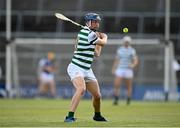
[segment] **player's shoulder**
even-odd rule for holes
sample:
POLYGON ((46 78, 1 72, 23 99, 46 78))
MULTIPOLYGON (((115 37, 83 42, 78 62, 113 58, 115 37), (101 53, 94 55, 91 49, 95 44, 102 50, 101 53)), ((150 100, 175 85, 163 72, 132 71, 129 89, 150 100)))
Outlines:
POLYGON ((117 53, 119 54, 124 51, 124 48, 121 46, 120 45, 117 49, 117 53))
POLYGON ((136 49, 132 47, 130 47, 130 50, 132 54, 136 54, 136 49))
POLYGON ((85 33, 89 34, 91 31, 89 27, 86 26, 84 27, 80 30, 80 33, 85 33))
POLYGON ((124 50, 126 48, 124 46, 120 46, 119 48, 118 46, 118 50, 124 50))
POLYGON ((130 48, 132 51, 136 51, 136 49, 134 47, 130 46, 130 48))

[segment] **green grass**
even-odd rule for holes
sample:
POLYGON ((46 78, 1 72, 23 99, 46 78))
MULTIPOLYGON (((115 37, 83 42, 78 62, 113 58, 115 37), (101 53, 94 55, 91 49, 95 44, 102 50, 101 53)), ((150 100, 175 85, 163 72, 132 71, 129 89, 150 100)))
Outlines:
POLYGON ((96 122, 92 120, 93 112, 93 108, 91 104, 91 100, 82 100, 79 105, 75 116, 78 117, 77 122, 71 123, 64 123, 63 121, 67 113, 70 100, 66 100, 56 99, 57 100, 39 99, 0 99, 0 127, 56 127, 54 126, 61 127, 118 127, 122 127, 127 126, 134 127, 132 126, 141 127, 145 127, 147 126, 152 127, 156 126, 157 127, 172 127, 180 126, 180 103, 174 102, 170 102, 166 103, 162 102, 132 102, 131 106, 126 106, 125 102, 121 102, 118 106, 113 106, 111 100, 103 100, 102 105, 102 109, 103 115, 110 121, 106 122, 96 122))

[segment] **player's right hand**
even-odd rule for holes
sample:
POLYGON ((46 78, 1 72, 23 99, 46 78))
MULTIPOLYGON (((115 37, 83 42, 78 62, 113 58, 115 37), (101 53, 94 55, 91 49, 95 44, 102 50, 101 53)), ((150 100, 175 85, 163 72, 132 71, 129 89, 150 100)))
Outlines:
POLYGON ((107 35, 104 33, 98 32, 97 35, 99 38, 97 43, 95 44, 102 46, 104 46, 107 42, 107 35))

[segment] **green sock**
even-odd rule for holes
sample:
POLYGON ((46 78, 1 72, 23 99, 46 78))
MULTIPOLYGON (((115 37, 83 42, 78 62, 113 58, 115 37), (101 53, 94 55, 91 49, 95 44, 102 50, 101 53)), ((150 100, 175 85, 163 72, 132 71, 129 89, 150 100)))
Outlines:
POLYGON ((95 112, 95 116, 97 117, 101 116, 101 113, 99 112, 95 112))
POLYGON ((68 116, 69 117, 74 117, 74 112, 69 111, 68 116))

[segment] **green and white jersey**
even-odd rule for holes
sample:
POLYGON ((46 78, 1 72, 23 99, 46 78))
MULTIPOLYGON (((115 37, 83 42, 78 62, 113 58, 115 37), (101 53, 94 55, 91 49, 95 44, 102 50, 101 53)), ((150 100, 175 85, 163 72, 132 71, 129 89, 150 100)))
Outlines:
POLYGON ((72 63, 86 70, 90 69, 94 58, 95 46, 97 44, 95 44, 98 39, 98 38, 95 32, 91 30, 87 27, 82 28, 78 34, 77 39, 77 44, 75 52, 74 50, 74 55, 72 59, 72 63))

